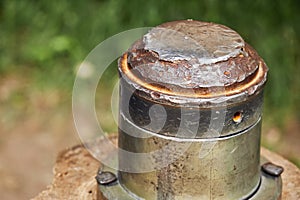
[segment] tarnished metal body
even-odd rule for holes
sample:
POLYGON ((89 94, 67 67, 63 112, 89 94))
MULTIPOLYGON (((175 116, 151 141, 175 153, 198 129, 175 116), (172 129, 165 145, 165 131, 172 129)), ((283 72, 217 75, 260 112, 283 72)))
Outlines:
MULTIPOLYGON (((149 110, 154 103, 141 98, 126 87, 126 83, 121 83, 121 89, 122 93, 121 96, 125 99, 128 94, 131 94, 128 113, 121 109, 119 124, 121 128, 119 134, 119 144, 120 148, 130 152, 141 153, 146 153, 153 152, 159 149, 163 149, 163 152, 152 155, 153 159, 145 160, 147 159, 119 155, 120 157, 120 164, 122 168, 137 168, 141 169, 143 165, 150 166, 154 164, 152 162, 162 163, 170 160, 173 154, 178 154, 178 158, 173 162, 164 167, 153 172, 141 173, 120 172, 120 183, 131 192, 145 199, 237 199, 251 196, 258 187, 260 182, 259 150, 260 140, 262 93, 259 93, 245 102, 233 105, 229 107, 208 108, 204 109, 185 107, 181 108, 164 105, 164 110, 166 110, 167 118, 174 118, 179 120, 176 122, 167 120, 162 129, 157 133, 143 128, 147 122, 149 110), (217 116, 224 114, 224 127, 221 132, 222 136, 215 135, 209 132, 209 128, 212 112, 217 116), (234 114, 238 112, 243 113, 243 120, 237 125, 233 120, 234 114), (178 133, 178 128, 182 118, 188 119, 189 123, 180 126, 184 131, 176 137, 172 136, 178 133), (198 125, 196 135, 192 134, 191 138, 189 138, 189 130, 193 129, 190 124, 194 124, 198 125), (192 123, 197 120, 196 113, 200 115, 200 123, 192 123), (188 115, 185 117, 180 115, 182 114, 188 115), (202 157, 200 153, 205 153, 202 157), (184 111, 181 109, 189 109, 184 111), (171 140, 172 145, 169 145, 171 140)), ((160 118, 159 114, 154 113, 153 117, 160 118)), ((121 108, 127 107, 121 101, 121 108)))
MULTIPOLYGON (((234 31, 224 26, 215 24, 188 20, 166 23, 150 30, 142 39, 138 41, 121 57, 119 62, 120 86, 119 146, 122 150, 119 154, 119 163, 120 169, 118 175, 119 185, 129 196, 125 199, 170 200, 197 199, 249 199, 259 194, 259 188, 264 188, 260 185, 267 182, 260 170, 260 150, 261 118, 263 99, 263 86, 266 80, 267 68, 264 62, 250 46, 234 31), (123 152, 131 152, 132 157, 123 152)), ((278 185, 274 184, 269 191, 268 195, 278 185)), ((278 195, 274 195, 274 199, 278 199, 278 195)))
MULTIPOLYGON (((259 151, 259 135, 260 123, 253 125, 246 133, 242 132, 238 135, 220 139, 204 158, 199 158, 199 152, 204 150, 201 149, 203 143, 214 142, 210 141, 195 140, 189 144, 188 150, 174 162, 165 167, 154 172, 142 173, 136 173, 120 172, 120 180, 124 187, 133 193, 145 199, 226 199, 243 199, 252 195, 258 189, 260 182, 259 151)), ((139 143, 147 150, 154 150, 158 147, 154 144, 155 140, 160 145, 167 144, 170 140, 163 139, 158 136, 155 136, 148 139, 137 140, 127 135, 122 134, 120 142, 131 141, 126 144, 127 150, 138 149, 132 145, 139 143)), ((144 160, 135 160, 127 159, 122 162, 132 162, 129 164, 139 166, 144 160)), ((168 155, 161 155, 161 159, 168 159, 168 155)), ((166 153, 170 154, 177 150, 171 149, 166 153)), ((176 146, 180 148, 182 142, 176 146)))
MULTIPOLYGON (((262 171, 261 172, 261 179, 260 184, 256 191, 254 191, 253 195, 250 196, 244 199, 251 200, 280 200, 281 198, 282 181, 280 176, 273 176, 262 171)), ((108 200, 138 200, 142 198, 136 196, 135 194, 131 193, 125 188, 121 185, 119 181, 114 182, 108 185, 104 184, 99 184, 98 188, 99 190, 98 195, 98 199, 101 200, 107 199, 108 200)), ((110 172, 116 173, 116 171, 105 167, 105 168, 101 169, 107 171, 107 173, 112 173, 110 172)), ((261 164, 263 164, 269 161, 262 157, 261 160, 261 164)), ((203 198, 198 197, 198 198, 203 199, 208 199, 205 197, 201 197, 203 198)), ((188 197, 188 199, 190 198, 192 197, 188 197)), ((142 189, 145 190, 145 188, 142 189)))

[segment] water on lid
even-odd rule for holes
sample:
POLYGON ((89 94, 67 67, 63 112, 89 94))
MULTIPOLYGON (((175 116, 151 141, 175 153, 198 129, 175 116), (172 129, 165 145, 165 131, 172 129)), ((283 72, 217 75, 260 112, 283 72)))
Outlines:
POLYGON ((195 64, 201 65, 206 64, 210 64, 226 60, 231 57, 234 57, 241 53, 241 50, 245 44, 241 36, 234 31, 224 26, 216 24, 196 21, 184 21, 176 23, 167 23, 153 29, 143 37, 143 41, 145 44, 145 49, 154 51, 158 53, 160 59, 168 61, 183 60, 187 60, 195 64))

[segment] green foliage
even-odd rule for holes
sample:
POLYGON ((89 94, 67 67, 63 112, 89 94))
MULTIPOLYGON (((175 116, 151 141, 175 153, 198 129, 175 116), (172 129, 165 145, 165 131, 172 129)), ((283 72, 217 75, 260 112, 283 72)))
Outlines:
MULTIPOLYGON (((15 70, 26 71, 37 81, 37 85, 48 85, 57 84, 71 89, 76 67, 95 46, 106 38, 119 32, 132 28, 147 26, 153 26, 167 21, 192 18, 196 20, 211 21, 229 26, 241 34, 259 53, 263 57, 270 68, 269 79, 266 89, 266 113, 274 113, 269 116, 276 121, 282 121, 282 114, 292 111, 299 110, 299 64, 300 60, 299 49, 300 43, 299 39, 300 27, 299 1, 294 0, 237 1, 200 0, 183 1, 175 0, 171 1, 151 0, 147 1, 133 0, 129 1, 117 0, 95 0, 85 1, 81 0, 75 1, 71 0, 61 1, 31 1, 5 0, 0 2, 0 73, 4 74, 15 70)), ((110 83, 110 76, 117 71, 111 70, 106 81, 110 83)))

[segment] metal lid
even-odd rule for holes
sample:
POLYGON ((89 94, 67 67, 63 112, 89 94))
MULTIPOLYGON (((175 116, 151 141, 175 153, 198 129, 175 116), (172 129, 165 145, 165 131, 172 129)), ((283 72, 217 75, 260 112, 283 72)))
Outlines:
POLYGON ((238 98, 239 101, 252 95, 259 91, 266 81, 268 68, 264 62, 252 48, 242 39, 240 35, 228 27, 218 24, 189 20, 184 20, 165 23, 152 29, 133 45, 122 57, 119 62, 119 69, 123 78, 137 89, 145 94, 150 94, 151 100, 165 101, 175 103, 201 103, 205 102, 216 103, 238 98))

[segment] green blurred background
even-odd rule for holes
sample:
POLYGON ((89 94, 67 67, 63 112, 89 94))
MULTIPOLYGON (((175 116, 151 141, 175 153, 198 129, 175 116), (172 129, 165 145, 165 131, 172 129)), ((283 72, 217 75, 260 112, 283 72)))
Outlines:
MULTIPOLYGON (((262 142, 264 146, 283 155, 300 167, 300 116, 299 112, 300 104, 300 47, 300 1, 294 0, 268 0, 262 1, 258 0, 246 1, 235 0, 225 1, 209 0, 199 1, 182 1, 176 0, 170 1, 154 0, 144 1, 100 0, 34 1, 0 0, 0 131, 0 199, 27 199, 35 195, 51 181, 51 169, 58 151, 66 147, 80 142, 76 135, 72 119, 71 99, 73 82, 79 65, 93 48, 102 41, 113 35, 126 30, 139 27, 151 27, 167 21, 190 19, 215 22, 226 25, 237 31, 250 45, 254 47, 269 66, 269 74, 268 81, 265 91, 265 102, 263 132, 262 142)), ((107 71, 103 81, 103 85, 96 91, 103 96, 97 103, 97 111, 106 132, 113 132, 117 130, 110 112, 110 101, 111 91, 118 76, 115 64, 107 71)))

